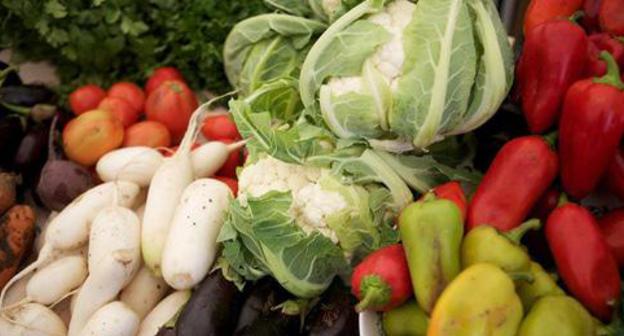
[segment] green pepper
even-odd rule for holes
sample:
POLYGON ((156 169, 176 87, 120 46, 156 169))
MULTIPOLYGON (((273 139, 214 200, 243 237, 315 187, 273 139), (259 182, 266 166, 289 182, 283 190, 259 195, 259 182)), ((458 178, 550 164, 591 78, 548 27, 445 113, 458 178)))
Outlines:
POLYGON ((382 323, 384 332, 388 336, 427 336, 428 317, 415 300, 411 300, 406 303, 394 309, 384 313, 382 323))
POLYGON ((487 262, 492 263, 498 266, 508 273, 529 272, 531 260, 526 250, 519 242, 522 237, 529 229, 536 229, 540 227, 540 222, 536 219, 532 219, 512 230, 504 233, 489 225, 480 225, 469 231, 464 240, 461 250, 461 254, 462 266, 465 268, 476 263, 487 262))
POLYGON ((569 296, 560 295, 558 296, 548 296, 540 298, 531 309, 524 320, 519 330, 518 336, 541 336, 546 335, 569 336, 583 336, 596 334, 596 326, 591 316, 581 304, 569 296))
POLYGON ((428 194, 421 200, 410 205, 404 209, 399 218, 399 230, 405 251, 415 296, 421 308, 428 313, 432 311, 437 299, 447 285, 460 271, 460 250, 463 233, 463 223, 461 211, 456 204, 451 201, 443 199, 438 199, 432 194, 428 194))
POLYGON ((541 297, 552 295, 565 295, 564 291, 557 285, 555 279, 549 274, 536 262, 530 262, 530 270, 533 280, 532 282, 523 281, 519 281, 517 285, 517 291, 522 301, 524 308, 528 310, 541 297))
MULTIPOLYGON (((489 263, 481 263, 470 266, 460 273, 446 289, 440 297, 431 316, 427 336, 515 336, 522 320, 523 310, 520 299, 516 293, 512 278, 497 266, 489 263)), ((541 334, 545 335, 556 335, 554 334, 541 334)))

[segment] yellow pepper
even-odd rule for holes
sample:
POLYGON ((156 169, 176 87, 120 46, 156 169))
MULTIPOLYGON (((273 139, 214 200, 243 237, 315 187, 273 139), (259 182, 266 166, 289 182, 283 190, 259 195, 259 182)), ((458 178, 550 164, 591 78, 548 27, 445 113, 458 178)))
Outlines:
POLYGON ((522 323, 517 336, 544 336, 548 335, 565 336, 590 336, 596 334, 596 326, 591 316, 581 304, 569 296, 560 295, 558 296, 547 296, 538 300, 531 309, 522 323))
POLYGON ((532 282, 524 281, 518 281, 517 291, 522 301, 524 309, 528 311, 539 298, 550 295, 565 295, 564 291, 558 286, 550 274, 546 273, 542 267, 537 262, 531 262, 530 270, 533 280, 532 282))
POLYGON ((486 263, 480 263, 471 266, 464 270, 453 280, 441 295, 432 313, 427 336, 515 336, 521 323, 523 312, 521 301, 515 292, 514 283, 510 276, 494 264, 486 263))
POLYGON ((425 312, 420 307, 416 301, 411 300, 404 304, 383 314, 382 324, 386 336, 426 336, 427 332, 428 318, 425 312))

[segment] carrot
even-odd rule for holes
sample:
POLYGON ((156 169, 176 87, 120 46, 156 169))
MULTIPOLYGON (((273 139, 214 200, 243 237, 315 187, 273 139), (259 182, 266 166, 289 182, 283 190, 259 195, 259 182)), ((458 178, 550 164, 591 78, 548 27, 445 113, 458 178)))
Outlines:
POLYGON ((2 237, 0 241, 0 288, 4 286, 11 278, 15 274, 17 269, 23 258, 33 242, 35 230, 35 213, 29 206, 23 205, 14 205, 0 220, 0 237, 2 237))

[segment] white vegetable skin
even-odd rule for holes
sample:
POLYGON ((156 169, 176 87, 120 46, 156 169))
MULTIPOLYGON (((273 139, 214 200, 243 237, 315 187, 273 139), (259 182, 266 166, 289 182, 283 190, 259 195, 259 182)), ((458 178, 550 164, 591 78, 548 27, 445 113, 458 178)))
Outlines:
POLYGON ((90 224, 98 213, 116 200, 118 205, 125 207, 132 206, 141 189, 134 183, 121 181, 101 184, 85 192, 66 207, 47 225, 45 236, 45 242, 38 256, 37 260, 22 270, 7 283, 0 294, 0 308, 7 290, 17 281, 52 260, 64 251, 73 250, 85 245, 89 237, 90 224))
POLYGON ((102 210, 94 221, 92 229, 91 242, 96 244, 95 248, 90 247, 89 274, 78 294, 69 327, 69 336, 79 335, 90 317, 100 308, 116 298, 121 290, 129 283, 140 265, 140 225, 137 217, 131 210, 114 206, 109 208, 102 210), (91 259, 99 261, 93 264, 91 259))
MULTIPOLYGON (((59 316, 55 314, 52 310, 40 304, 34 303, 29 303, 6 312, 6 316, 11 326, 6 336, 65 336, 67 332, 67 328, 59 316)), ((6 323, 2 322, 0 331, 4 332, 6 323)), ((2 336, 6 335, 2 332, 2 336)))
POLYGON ((227 160, 230 154, 244 145, 245 141, 229 144, 217 141, 213 141, 204 144, 192 151, 191 155, 192 159, 193 170, 195 178, 204 178, 213 176, 223 165, 227 160))
POLYGON ((229 201, 232 196, 230 189, 226 184, 214 179, 199 179, 188 186, 185 190, 173 220, 163 254, 162 267, 162 273, 164 278, 170 286, 178 290, 189 289, 197 284, 204 278, 213 262, 217 251, 217 237, 225 219, 229 201))
POLYGON ((96 169, 97 174, 103 181, 108 182, 117 180, 133 182, 143 187, 149 185, 152 178, 162 163, 164 159, 161 153, 155 149, 148 147, 141 146, 137 147, 130 147, 118 149, 110 152, 106 154, 97 162, 96 169))
POLYGON ((122 302, 116 301, 104 306, 94 313, 85 326, 79 335, 83 336, 134 336, 138 329, 140 320, 139 319, 135 312, 122 302))
POLYGON ((129 284, 123 290, 120 295, 120 300, 133 310, 141 320, 151 311, 165 295, 169 288, 167 284, 163 279, 152 274, 150 270, 144 266, 139 271, 129 284))
POLYGON ((137 336, 152 336, 156 335, 160 327, 167 323, 184 305, 189 299, 192 293, 188 290, 183 291, 178 291, 171 294, 164 299, 145 317, 140 326, 137 336))
POLYGON ((85 258, 80 255, 74 255, 61 258, 53 262, 35 273, 26 286, 27 299, 45 305, 53 304, 81 285, 87 276, 87 267, 85 258))

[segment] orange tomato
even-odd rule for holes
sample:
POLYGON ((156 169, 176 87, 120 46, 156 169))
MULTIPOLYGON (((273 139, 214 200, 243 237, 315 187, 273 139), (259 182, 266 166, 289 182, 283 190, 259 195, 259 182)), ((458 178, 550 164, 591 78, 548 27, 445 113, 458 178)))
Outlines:
POLYGON ((101 110, 91 110, 80 115, 69 122, 65 127, 62 134, 64 150, 68 158, 76 162, 85 166, 90 166, 95 164, 101 156, 118 147, 122 144, 124 135, 124 129, 121 122, 107 111, 101 110))
POLYGON ((123 147, 140 146, 145 146, 155 148, 171 146, 171 136, 166 126, 161 123, 154 121, 141 121, 127 128, 123 142, 123 147))

